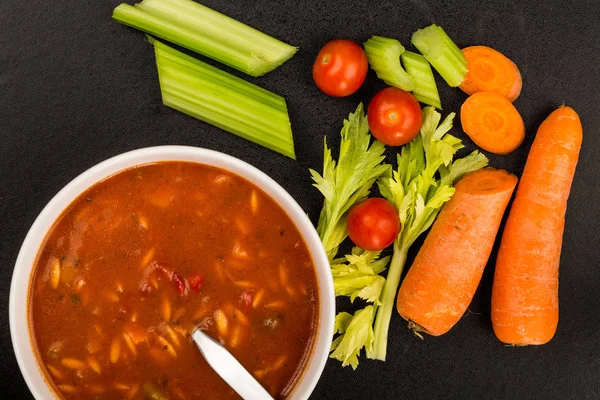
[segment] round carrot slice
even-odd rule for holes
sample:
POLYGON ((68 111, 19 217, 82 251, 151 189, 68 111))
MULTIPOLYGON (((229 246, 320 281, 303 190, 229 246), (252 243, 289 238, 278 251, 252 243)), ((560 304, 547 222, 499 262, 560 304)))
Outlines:
POLYGON ((499 52, 489 47, 483 46, 473 46, 462 49, 462 52, 466 59, 468 71, 464 80, 460 87, 464 92, 470 95, 480 92, 496 92, 512 102, 520 95, 522 84, 522 77, 516 65, 509 59, 499 52))
POLYGON ((523 120, 513 104, 501 95, 493 92, 480 92, 469 97, 461 107, 461 121, 463 130, 478 146, 487 151, 497 154, 507 154, 513 151, 523 142, 525 131, 523 120))

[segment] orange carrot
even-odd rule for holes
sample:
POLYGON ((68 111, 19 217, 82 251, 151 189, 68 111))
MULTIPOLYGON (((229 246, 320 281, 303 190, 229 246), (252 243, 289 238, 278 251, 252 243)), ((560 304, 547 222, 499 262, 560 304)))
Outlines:
POLYGON ((522 77, 516 65, 509 59, 499 52, 489 47, 483 46, 473 46, 462 49, 462 52, 466 59, 468 71, 464 81, 459 87, 466 93, 470 95, 480 92, 494 92, 500 94, 508 100, 512 102, 517 99, 521 91, 522 85, 522 77))
POLYGON ((503 170, 486 168, 467 175, 455 185, 455 193, 441 211, 400 288, 397 300, 397 309, 402 317, 410 321, 410 326, 417 332, 422 331, 434 336, 442 335, 451 329, 465 312, 473 297, 491 252, 502 217, 516 185, 517 177, 503 170))
POLYGON ((529 154, 503 234, 497 261, 493 285, 491 314, 494 331, 499 340, 505 343, 519 345, 534 345, 547 343, 554 335, 558 324, 558 274, 566 206, 577 162, 582 139, 582 128, 578 115, 572 108, 563 106, 552 113, 540 126, 529 154))
POLYGON ((479 92, 469 97, 461 107, 461 123, 464 131, 477 145, 483 149, 496 154, 507 154, 513 151, 523 142, 525 131, 523 120, 513 104, 499 94, 491 92, 479 92))

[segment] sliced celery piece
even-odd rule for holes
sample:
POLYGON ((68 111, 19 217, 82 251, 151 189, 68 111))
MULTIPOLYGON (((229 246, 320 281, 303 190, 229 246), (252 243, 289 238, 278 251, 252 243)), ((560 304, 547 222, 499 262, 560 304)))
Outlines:
POLYGON ((252 76, 260 76, 276 68, 292 57, 298 49, 278 40, 242 23, 191 0, 144 0, 136 5, 121 4, 114 9, 112 17, 118 22, 138 29, 209 57, 252 76))
POLYGON ((403 66, 407 72, 412 78, 415 86, 412 92, 417 100, 425 104, 433 106, 441 110, 441 102, 434 76, 429 63, 425 57, 419 54, 409 51, 405 51, 401 56, 403 66))
POLYGON ((162 99, 165 105, 263 146, 295 159, 293 139, 286 103, 284 98, 243 80, 174 49, 159 41, 149 38, 150 43, 154 46, 162 99))
POLYGON ((415 47, 419 50, 450 86, 454 87, 458 86, 464 81, 467 71, 466 59, 461 51, 445 32, 442 28, 434 24, 422 29, 416 31, 413 35, 411 40, 415 47))
POLYGON ((413 79, 402 67, 400 63, 400 56, 405 50, 398 40, 379 36, 373 36, 363 44, 371 68, 375 71, 377 76, 387 84, 407 91, 412 91, 414 87, 413 79))

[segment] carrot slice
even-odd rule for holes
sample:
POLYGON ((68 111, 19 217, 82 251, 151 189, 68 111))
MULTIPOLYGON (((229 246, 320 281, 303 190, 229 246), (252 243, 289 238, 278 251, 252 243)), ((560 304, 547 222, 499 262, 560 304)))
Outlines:
POLYGON ((469 97, 461 107, 461 122, 463 130, 477 145, 483 149, 496 154, 507 154, 518 148, 525 138, 525 128, 521 116, 512 103, 497 93, 489 92, 480 92, 469 97))
POLYGON ((554 336, 558 322, 558 276, 566 207, 582 141, 582 126, 577 114, 571 107, 559 107, 540 126, 530 151, 518 189, 503 234, 497 259, 492 293, 491 314, 494 331, 499 340, 505 343, 519 345, 537 345, 546 343, 554 336))
POLYGON ((480 92, 494 92, 500 94, 508 100, 512 102, 516 100, 520 94, 522 87, 522 77, 515 63, 498 51, 486 46, 471 46, 461 50, 466 59, 468 71, 464 81, 459 87, 466 93, 470 95, 480 92))
POLYGON ((455 185, 456 191, 441 211, 400 288, 397 300, 397 310, 403 318, 409 320, 411 326, 416 333, 423 332, 436 336, 446 333, 457 323, 468 307, 480 281, 492 249, 503 215, 517 182, 517 177, 503 170, 486 168, 467 175, 455 185))

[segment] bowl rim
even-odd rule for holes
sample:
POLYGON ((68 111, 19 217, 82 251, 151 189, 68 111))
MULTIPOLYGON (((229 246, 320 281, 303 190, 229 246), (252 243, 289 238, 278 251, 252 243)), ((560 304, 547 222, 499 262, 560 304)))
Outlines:
POLYGON ((84 191, 98 182, 126 169, 145 164, 164 161, 187 161, 210 165, 228 170, 248 180, 273 198, 293 221, 304 240, 311 255, 315 269, 319 291, 319 318, 313 345, 304 368, 289 394, 289 400, 307 399, 314 389, 324 369, 328 357, 331 338, 333 333, 335 314, 335 300, 333 282, 327 256, 316 231, 307 215, 287 191, 269 176, 255 167, 235 157, 213 150, 188 146, 170 145, 141 148, 116 155, 93 166, 77 176, 61 189, 44 207, 31 226, 22 244, 16 260, 11 280, 9 304, 9 319, 11 339, 15 355, 21 372, 32 395, 37 399, 57 398, 55 392, 51 389, 42 372, 33 347, 33 338, 29 328, 28 304, 33 266, 41 245, 48 231, 66 207, 84 191))

